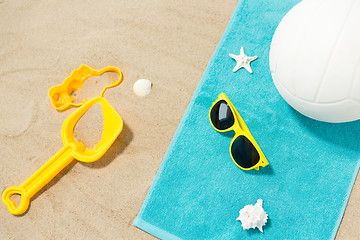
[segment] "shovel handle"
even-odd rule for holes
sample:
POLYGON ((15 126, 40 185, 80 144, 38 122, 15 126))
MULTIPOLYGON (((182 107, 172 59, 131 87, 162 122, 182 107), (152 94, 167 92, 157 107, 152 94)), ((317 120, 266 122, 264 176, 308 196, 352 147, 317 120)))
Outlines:
POLYGON ((41 167, 29 178, 22 184, 17 187, 9 187, 4 191, 2 196, 2 200, 7 207, 10 213, 17 215, 23 214, 27 209, 30 203, 30 199, 49 182, 63 169, 74 159, 72 155, 74 154, 75 148, 73 144, 66 145, 59 151, 41 167), (21 195, 21 201, 18 207, 16 203, 10 198, 14 195, 21 195))

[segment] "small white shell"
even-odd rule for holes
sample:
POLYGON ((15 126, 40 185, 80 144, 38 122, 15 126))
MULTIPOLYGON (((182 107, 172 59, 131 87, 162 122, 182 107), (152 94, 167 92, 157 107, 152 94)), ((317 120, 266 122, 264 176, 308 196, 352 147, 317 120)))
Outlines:
POLYGON ((246 230, 253 228, 255 229, 257 227, 262 233, 263 231, 262 227, 265 225, 266 221, 267 222, 268 216, 267 214, 262 207, 263 200, 262 199, 258 199, 256 204, 254 205, 247 205, 242 209, 239 211, 240 215, 236 220, 240 220, 242 224, 243 229, 246 230))
POLYGON ((152 84, 150 80, 144 79, 140 79, 136 81, 133 86, 133 90, 136 95, 139 96, 143 97, 149 94, 151 90, 152 86, 152 84))

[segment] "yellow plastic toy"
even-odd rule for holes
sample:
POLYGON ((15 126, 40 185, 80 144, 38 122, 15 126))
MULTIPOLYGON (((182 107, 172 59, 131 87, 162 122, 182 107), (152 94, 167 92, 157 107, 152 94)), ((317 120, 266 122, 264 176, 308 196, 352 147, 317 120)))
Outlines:
POLYGON ((235 133, 230 145, 230 154, 232 159, 236 165, 240 168, 244 170, 249 170, 254 169, 259 170, 260 166, 264 167, 269 164, 265 156, 257 143, 251 134, 249 130, 244 121, 234 106, 225 94, 221 93, 216 101, 212 105, 209 112, 209 118, 210 122, 214 129, 220 132, 227 132, 233 130, 235 133))
POLYGON ((51 100, 53 107, 59 111, 63 111, 68 109, 72 107, 79 107, 84 104, 85 101, 81 103, 74 103, 76 99, 71 96, 74 91, 78 92, 77 91, 82 88, 84 82, 91 77, 99 76, 106 72, 115 72, 119 74, 119 79, 103 89, 100 95, 102 97, 107 89, 114 87, 118 85, 122 82, 123 78, 122 72, 116 67, 112 66, 104 68, 99 71, 93 69, 86 65, 81 65, 78 69, 74 70, 70 76, 66 78, 62 84, 52 87, 49 91, 49 96, 51 100))
POLYGON ((8 187, 3 193, 2 200, 12 214, 17 215, 23 214, 27 210, 31 198, 74 159, 85 162, 92 162, 97 160, 102 157, 118 136, 122 130, 123 126, 123 120, 112 106, 107 101, 104 97, 99 96, 86 102, 77 110, 67 117, 63 124, 61 132, 64 147, 59 151, 39 169, 28 179, 18 187, 8 187), (87 148, 83 143, 76 141, 73 131, 76 124, 86 111, 96 103, 100 103, 103 109, 104 123, 104 128, 102 138, 96 146, 92 148, 87 148), (18 207, 10 197, 15 194, 21 195, 21 202, 18 207))

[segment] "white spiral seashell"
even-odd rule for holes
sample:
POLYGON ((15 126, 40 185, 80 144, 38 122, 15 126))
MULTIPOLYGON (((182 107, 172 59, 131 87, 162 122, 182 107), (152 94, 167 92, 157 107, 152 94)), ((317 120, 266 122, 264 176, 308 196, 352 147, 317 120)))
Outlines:
POLYGON ((267 214, 262 207, 263 200, 262 199, 258 199, 256 204, 254 205, 247 205, 242 209, 239 211, 240 215, 236 220, 240 220, 242 224, 243 229, 246 230, 253 228, 255 229, 257 227, 262 233, 263 231, 262 227, 265 225, 266 221, 267 222, 268 216, 267 214))

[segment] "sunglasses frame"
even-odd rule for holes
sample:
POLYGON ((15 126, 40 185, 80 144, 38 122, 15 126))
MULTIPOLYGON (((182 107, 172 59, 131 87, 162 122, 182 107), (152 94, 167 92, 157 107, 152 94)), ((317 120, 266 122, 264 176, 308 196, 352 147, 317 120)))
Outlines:
POLYGON ((250 131, 242 118, 232 103, 229 99, 224 93, 220 93, 217 99, 212 105, 209 112, 209 119, 212 126, 215 130, 219 132, 223 132, 234 131, 235 135, 231 141, 229 149, 230 155, 233 161, 240 169, 245 170, 250 170, 252 169, 259 170, 259 166, 263 167, 267 166, 269 163, 266 158, 259 146, 252 135, 251 135, 250 131), (259 155, 259 160, 257 164, 249 168, 246 168, 242 167, 235 161, 231 152, 231 148, 233 144, 233 142, 240 136, 245 136, 253 145, 257 151, 259 155), (217 129, 213 124, 211 118, 211 112, 215 104, 222 100, 227 103, 231 110, 234 118, 234 124, 230 127, 226 129, 222 130, 217 129))

